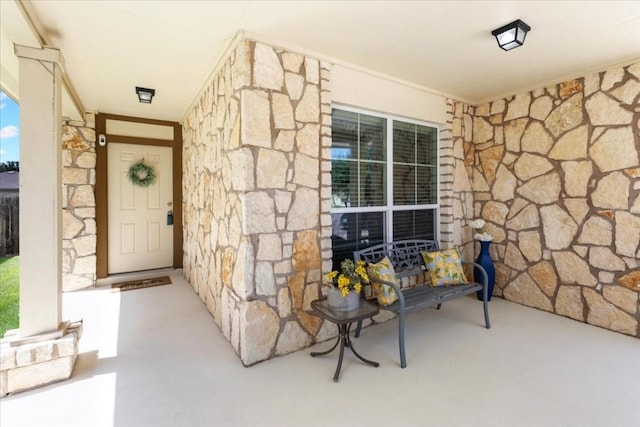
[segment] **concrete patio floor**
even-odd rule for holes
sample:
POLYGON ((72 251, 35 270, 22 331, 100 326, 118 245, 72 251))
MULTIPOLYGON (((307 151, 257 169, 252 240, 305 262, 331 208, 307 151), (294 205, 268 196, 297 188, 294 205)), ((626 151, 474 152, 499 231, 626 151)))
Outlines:
POLYGON ((640 340, 495 298, 491 303, 492 330, 483 328, 481 303, 470 297, 444 304, 442 311, 428 310, 407 317, 407 369, 399 368, 397 349, 397 320, 367 328, 354 345, 363 356, 382 363, 379 369, 364 365, 347 352, 339 383, 332 382, 338 352, 324 357, 310 358, 309 351, 329 348, 328 342, 245 369, 201 302, 179 271, 168 271, 174 284, 112 294, 106 280, 96 289, 64 294, 64 319, 84 319, 84 332, 74 373, 70 380, 7 397, 0 401, 0 423, 1 427, 26 426, 187 426, 569 426, 640 427, 640 340))

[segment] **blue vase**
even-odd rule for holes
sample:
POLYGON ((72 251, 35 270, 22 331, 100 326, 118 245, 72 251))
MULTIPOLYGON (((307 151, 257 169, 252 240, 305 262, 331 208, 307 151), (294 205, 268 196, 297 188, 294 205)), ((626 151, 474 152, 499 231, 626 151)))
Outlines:
MULTIPOLYGON (((495 268, 489 251, 490 241, 480 241, 481 249, 480 247, 480 252, 476 260, 476 263, 481 265, 486 271, 488 278, 488 301, 492 300, 491 299, 495 284, 495 268)), ((474 280, 481 283, 482 277, 481 272, 476 268, 474 271, 474 280)), ((483 295, 482 291, 477 291, 477 298, 482 301, 483 299, 483 295)))

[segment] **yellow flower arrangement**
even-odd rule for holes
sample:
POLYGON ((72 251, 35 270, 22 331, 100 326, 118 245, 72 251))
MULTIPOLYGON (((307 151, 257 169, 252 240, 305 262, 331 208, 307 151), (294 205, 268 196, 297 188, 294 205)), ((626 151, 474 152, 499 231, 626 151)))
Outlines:
POLYGON ((364 261, 358 261, 355 263, 350 259, 345 259, 341 264, 341 271, 336 270, 332 271, 326 275, 327 280, 336 288, 341 291, 342 296, 346 297, 352 290, 359 294, 361 291, 363 285, 369 282, 369 280, 364 261))

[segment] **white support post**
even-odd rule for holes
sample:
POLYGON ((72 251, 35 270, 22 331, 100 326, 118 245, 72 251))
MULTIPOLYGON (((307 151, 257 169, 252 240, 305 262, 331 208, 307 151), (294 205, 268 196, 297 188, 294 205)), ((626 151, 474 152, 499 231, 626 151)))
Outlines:
POLYGON ((62 57, 59 50, 48 48, 40 49, 15 45, 15 52, 19 59, 20 146, 20 301, 19 322, 20 338, 52 333, 60 327, 62 311, 62 279, 61 256, 62 252, 61 155, 61 107, 62 57))

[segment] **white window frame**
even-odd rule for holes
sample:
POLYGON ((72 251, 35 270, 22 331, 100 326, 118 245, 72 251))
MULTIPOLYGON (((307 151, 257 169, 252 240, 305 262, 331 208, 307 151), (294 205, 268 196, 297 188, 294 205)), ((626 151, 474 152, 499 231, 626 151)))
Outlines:
MULTIPOLYGON (((330 214, 343 213, 385 212, 385 220, 384 239, 387 243, 392 241, 393 231, 393 212, 398 211, 429 210, 434 210, 435 239, 440 242, 440 144, 440 125, 431 122, 407 118, 406 117, 338 104, 332 104, 332 110, 336 109, 349 112, 368 115, 384 119, 387 121, 386 134, 386 191, 387 197, 386 204, 382 206, 360 207, 342 207, 330 209, 330 214), (436 196, 437 204, 401 205, 394 206, 393 181, 393 170, 394 166, 393 157, 393 122, 394 120, 412 124, 431 127, 436 129, 436 196)), ((333 154, 330 160, 333 160, 333 154)))

